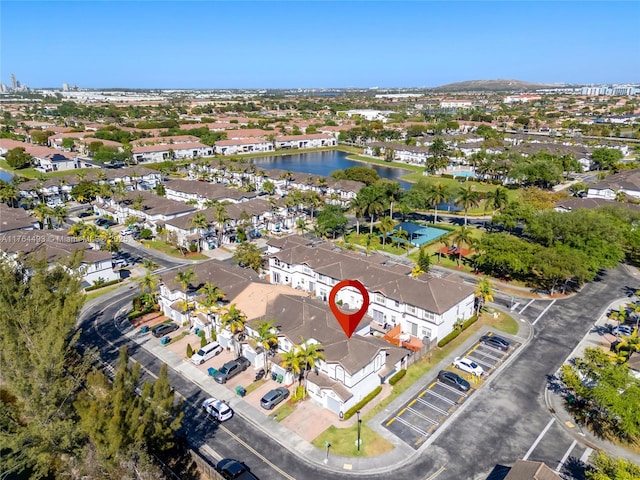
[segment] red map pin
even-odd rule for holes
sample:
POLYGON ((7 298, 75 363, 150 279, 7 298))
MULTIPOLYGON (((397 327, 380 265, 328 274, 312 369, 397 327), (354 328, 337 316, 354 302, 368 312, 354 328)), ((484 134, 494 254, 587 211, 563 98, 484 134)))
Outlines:
POLYGON ((331 291, 329 297, 329 305, 332 311, 348 338, 350 338, 363 317, 366 313, 369 305, 369 296, 367 291, 363 284, 356 280, 343 280, 334 286, 331 291), (335 298, 338 292, 345 287, 354 287, 360 292, 363 298, 362 307, 356 312, 351 314, 343 313, 338 307, 335 302, 335 298))

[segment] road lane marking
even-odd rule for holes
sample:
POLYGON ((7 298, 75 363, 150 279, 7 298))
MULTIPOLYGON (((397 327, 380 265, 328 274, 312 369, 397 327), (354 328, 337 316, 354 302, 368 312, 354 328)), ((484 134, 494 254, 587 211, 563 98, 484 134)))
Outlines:
POLYGON ((535 448, 539 443, 555 421, 555 419, 551 419, 543 430, 539 435, 532 445, 523 458, 523 460, 527 460, 535 448))
POLYGON ((444 466, 442 466, 433 474, 425 479, 426 480, 435 480, 439 475, 443 473, 446 469, 444 466))
POLYGON ((593 449, 589 447, 587 447, 585 451, 581 457, 580 456, 580 461, 585 464, 593 451, 593 449))
POLYGON ((573 440, 573 442, 565 453, 560 462, 554 471, 559 472, 562 468, 562 467, 568 458, 571 452, 574 448, 576 446, 577 442, 576 440, 573 440))
POLYGON ((531 299, 519 312, 519 314, 522 314, 528 307, 530 305, 535 301, 535 299, 531 299))
POLYGON ((555 304, 556 300, 554 299, 531 324, 532 326, 536 324, 549 309, 555 304))

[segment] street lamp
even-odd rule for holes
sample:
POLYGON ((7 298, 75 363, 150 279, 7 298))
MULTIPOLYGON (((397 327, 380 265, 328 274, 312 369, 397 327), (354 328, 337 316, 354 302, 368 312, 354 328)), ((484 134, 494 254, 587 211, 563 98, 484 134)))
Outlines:
POLYGON ((361 434, 361 427, 360 410, 356 410, 357 420, 357 451, 360 452, 361 434))
POLYGON ((328 463, 329 453, 329 449, 331 445, 328 441, 325 441, 326 451, 326 456, 324 462, 326 464, 328 463))

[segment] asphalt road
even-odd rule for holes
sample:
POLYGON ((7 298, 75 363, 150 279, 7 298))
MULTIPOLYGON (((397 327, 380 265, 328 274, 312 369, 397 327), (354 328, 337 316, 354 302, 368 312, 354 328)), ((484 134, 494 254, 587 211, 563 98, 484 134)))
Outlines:
MULTIPOLYGON (((415 480, 433 478, 440 480, 485 479, 496 465, 509 465, 529 453, 529 459, 544 461, 554 468, 567 452, 579 457, 581 449, 567 450, 573 441, 562 429, 550 423, 551 418, 543 398, 548 375, 553 375, 582 338, 589 330, 601 312, 611 300, 627 295, 636 289, 638 282, 621 267, 605 274, 572 298, 555 301, 535 301, 524 308, 528 301, 520 300, 522 306, 515 310, 535 325, 535 336, 506 369, 498 373, 443 426, 439 435, 407 463, 393 470, 394 480, 415 480)), ((169 370, 171 384, 186 400, 183 430, 193 447, 202 447, 206 444, 221 456, 230 456, 245 461, 261 480, 283 479, 320 480, 353 477, 357 472, 331 472, 305 462, 302 458, 283 448, 272 438, 255 429, 239 416, 218 427, 203 416, 199 408, 204 397, 198 388, 175 371, 169 370)), ((136 344, 122 336, 113 320, 121 306, 128 304, 136 290, 117 290, 95 303, 81 316, 82 342, 100 347, 102 357, 106 362, 115 363, 120 345, 127 345, 131 356, 156 375, 160 368, 160 362, 136 344)), ((389 472, 365 475, 368 480, 388 479, 389 472)))

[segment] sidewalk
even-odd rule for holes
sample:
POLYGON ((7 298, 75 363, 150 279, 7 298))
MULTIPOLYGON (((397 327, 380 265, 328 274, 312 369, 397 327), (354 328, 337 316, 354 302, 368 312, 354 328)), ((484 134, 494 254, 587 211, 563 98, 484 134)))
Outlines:
MULTIPOLYGON (((123 333, 169 366, 178 373, 195 384, 208 395, 227 401, 237 413, 250 422, 268 436, 277 440, 283 447, 316 467, 337 472, 379 473, 392 471, 402 464, 409 463, 446 429, 446 423, 441 427, 418 449, 414 449, 384 428, 382 424, 386 418, 417 394, 426 384, 432 380, 436 372, 449 366, 455 357, 473 345, 477 340, 477 336, 485 333, 492 328, 485 326, 475 335, 462 344, 436 365, 411 387, 401 394, 383 410, 367 422, 368 426, 394 445, 395 449, 385 454, 373 457, 344 457, 330 453, 326 464, 326 451, 317 448, 294 432, 259 411, 247 401, 235 395, 233 391, 215 382, 205 373, 179 355, 160 344, 158 340, 148 335, 142 336, 137 328, 129 327, 123 333)), ((520 331, 516 338, 522 343, 521 347, 503 363, 487 382, 488 383, 514 359, 518 356, 533 335, 533 330, 527 322, 519 321, 520 331)), ((343 422, 345 428, 354 422, 351 420, 343 422)), ((464 411, 465 403, 457 412, 464 411)))
MULTIPOLYGON (((640 465, 640 455, 598 437, 585 427, 583 422, 575 419, 566 409, 564 395, 564 385, 559 381, 559 371, 555 373, 556 381, 545 389, 545 401, 550 412, 555 418, 560 426, 579 442, 587 445, 594 450, 602 450, 611 455, 629 460, 640 465)), ((608 325, 615 325, 616 322, 609 320, 606 313, 612 309, 617 310, 619 306, 629 303, 632 299, 625 297, 611 302, 605 311, 595 323, 593 327, 578 345, 566 360, 566 362, 574 358, 582 357, 586 348, 601 347, 608 348, 613 336, 608 333, 608 325)))

